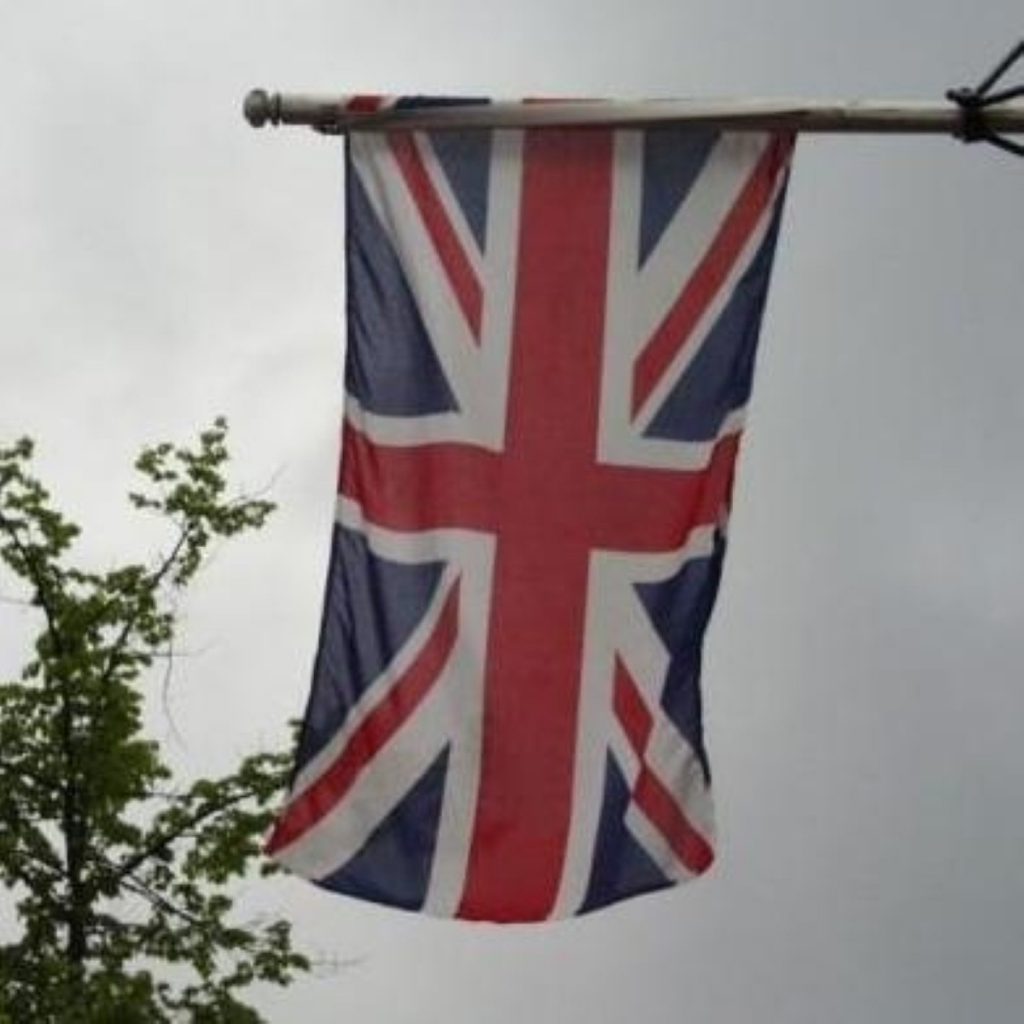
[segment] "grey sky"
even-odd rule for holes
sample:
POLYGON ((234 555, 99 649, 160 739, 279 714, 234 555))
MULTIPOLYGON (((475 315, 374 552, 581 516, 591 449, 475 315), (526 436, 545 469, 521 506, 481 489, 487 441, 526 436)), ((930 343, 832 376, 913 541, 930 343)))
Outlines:
MULTIPOLYGON (((326 894, 298 880, 249 886, 246 909, 288 911, 304 944, 351 965, 258 999, 272 1021, 491 1024, 700 1020, 706 1024, 1017 1021, 1024 998, 1024 689, 1024 538, 1023 163, 940 139, 803 139, 798 151, 766 322, 722 595, 709 638, 705 683, 721 842, 718 865, 705 880, 562 925, 497 929, 429 921, 326 894)), ((340 151, 336 143, 302 132, 252 132, 237 111, 247 89, 581 95, 940 96, 945 87, 974 80, 1021 32, 1019 3, 780 0, 763 6, 724 0, 524 0, 517 4, 392 0, 388 4, 136 2, 0 4, 0 92, 5 104, 0 157, 0 437, 29 432, 41 442, 40 467, 87 531, 83 551, 101 561, 160 542, 114 500, 127 486, 130 457, 143 441, 188 436, 220 411, 230 416, 241 477, 254 488, 271 480, 280 511, 262 536, 224 549, 185 608, 188 648, 170 694, 179 742, 154 701, 153 722, 184 771, 216 772, 259 743, 279 743, 306 698, 331 520, 341 361, 340 151)), ((0 607, 0 672, 19 664, 24 616, 0 607)))

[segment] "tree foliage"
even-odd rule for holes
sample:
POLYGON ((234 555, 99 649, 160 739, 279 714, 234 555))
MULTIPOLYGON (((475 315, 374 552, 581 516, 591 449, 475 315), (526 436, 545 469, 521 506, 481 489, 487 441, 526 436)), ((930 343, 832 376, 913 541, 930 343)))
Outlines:
POLYGON ((142 711, 147 671, 171 653, 176 630, 175 601, 194 579, 215 541, 261 528, 273 506, 267 501, 226 493, 227 423, 219 418, 191 448, 162 444, 144 449, 135 464, 143 484, 128 497, 137 510, 162 517, 172 531, 166 550, 151 563, 128 562, 103 572, 87 571, 70 560, 79 528, 53 507, 49 494, 29 470, 34 446, 26 438, 0 450, 0 557, 39 614, 39 632, 20 678, 0 683, 0 880, 16 911, 20 934, 0 949, 0 1022, 193 1022, 197 1024, 248 1024, 262 1019, 238 998, 255 981, 285 984, 309 964, 293 950, 286 921, 231 923, 231 885, 251 869, 288 772, 288 757, 275 752, 251 755, 229 776, 176 788, 157 743, 145 735, 142 711))

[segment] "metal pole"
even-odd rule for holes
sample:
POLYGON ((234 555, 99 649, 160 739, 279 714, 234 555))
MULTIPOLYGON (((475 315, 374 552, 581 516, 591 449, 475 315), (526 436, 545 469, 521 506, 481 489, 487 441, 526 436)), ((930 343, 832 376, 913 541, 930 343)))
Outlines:
MULTIPOLYGON (((959 136, 964 135, 964 110, 954 102, 765 100, 695 100, 511 102, 397 109, 385 105, 376 110, 356 97, 271 94, 256 88, 245 98, 244 115, 253 127, 272 125, 305 125, 327 133, 362 131, 591 126, 621 127, 666 124, 706 125, 731 130, 790 130, 803 133, 937 134, 959 136)), ((985 124, 993 131, 1005 134, 1024 133, 1024 102, 1005 102, 985 108, 985 124)))

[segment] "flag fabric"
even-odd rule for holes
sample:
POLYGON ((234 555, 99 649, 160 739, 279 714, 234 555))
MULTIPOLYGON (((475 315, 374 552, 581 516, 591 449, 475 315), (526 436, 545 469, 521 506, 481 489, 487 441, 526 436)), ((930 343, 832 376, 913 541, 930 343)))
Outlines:
MULTIPOLYGON (((714 860, 710 771, 701 722, 700 651, 721 575, 733 478, 793 143, 791 134, 713 132, 667 126, 643 130, 610 128, 351 132, 346 149, 347 356, 340 483, 319 647, 291 793, 267 846, 279 863, 328 889, 438 916, 493 921, 534 921, 575 915, 699 876, 714 860)), ((387 101, 355 98, 364 110, 387 101)))

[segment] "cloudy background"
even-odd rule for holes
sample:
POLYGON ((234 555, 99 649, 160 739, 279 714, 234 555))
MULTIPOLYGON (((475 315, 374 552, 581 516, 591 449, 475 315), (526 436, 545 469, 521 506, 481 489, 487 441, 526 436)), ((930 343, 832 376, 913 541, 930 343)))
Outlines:
MULTIPOLYGON (((704 881, 558 926, 503 928, 435 922, 329 895, 296 880, 250 885, 243 910, 289 913, 301 944, 333 964, 288 991, 255 996, 272 1022, 602 1022, 1016 1022, 1024 999, 1024 473, 1024 288, 1024 163, 941 139, 804 138, 798 152, 768 314, 723 591, 709 639, 705 683, 722 842, 717 867, 704 881)), ((86 532, 81 554, 100 563, 153 549, 161 537, 123 509, 130 459, 144 441, 189 437, 220 412, 231 418, 239 478, 251 489, 270 484, 280 510, 263 534, 223 548, 184 609, 187 648, 169 692, 173 727, 155 699, 152 722, 183 772, 220 772, 256 746, 285 743, 285 721, 303 709, 316 635, 331 516, 342 353, 340 145, 301 130, 253 132, 238 113, 246 90, 605 95, 931 96, 979 77, 1021 32, 1019 2, 776 0, 772 5, 703 0, 592 0, 321 2, 18 2, 0 1, 0 437, 29 433, 40 441, 39 469, 86 532)), ((17 666, 29 623, 23 610, 0 604, 0 673, 17 666)))

